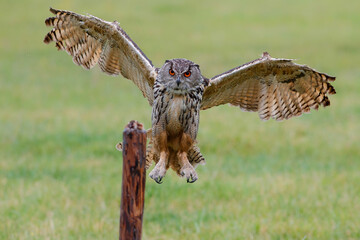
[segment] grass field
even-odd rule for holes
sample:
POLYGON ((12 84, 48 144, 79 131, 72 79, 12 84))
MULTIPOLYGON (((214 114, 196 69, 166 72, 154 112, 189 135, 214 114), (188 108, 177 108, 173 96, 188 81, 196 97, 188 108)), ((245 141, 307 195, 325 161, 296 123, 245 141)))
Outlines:
POLYGON ((194 184, 188 184, 169 170, 163 184, 159 185, 147 177, 143 239, 360 239, 360 14, 360 2, 355 0, 283 1, 240 1, 236 0, 218 1, 128 1, 21 1, 3 2, 0 12, 0 231, 0 239, 116 239, 118 235, 119 208, 122 166, 121 154, 115 150, 115 144, 121 140, 123 127, 133 118, 150 127, 150 108, 138 89, 131 82, 119 77, 108 77, 97 68, 88 72, 72 63, 71 57, 41 42, 49 29, 45 27, 44 19, 49 16, 48 6, 95 15, 109 21, 117 20, 157 67, 161 66, 165 59, 184 57, 199 63, 204 75, 210 77, 258 57, 266 50, 274 57, 290 58, 337 77, 334 85, 338 93, 330 97, 331 107, 283 122, 261 121, 255 113, 245 113, 234 107, 222 106, 202 112, 198 141, 208 164, 198 167, 199 180, 194 184))

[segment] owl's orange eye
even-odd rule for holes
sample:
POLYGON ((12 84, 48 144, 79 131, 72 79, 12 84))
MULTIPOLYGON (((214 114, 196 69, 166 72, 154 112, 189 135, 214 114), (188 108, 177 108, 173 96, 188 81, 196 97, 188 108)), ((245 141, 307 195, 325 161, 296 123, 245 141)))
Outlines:
POLYGON ((172 77, 173 76, 175 75, 175 72, 171 69, 170 68, 169 73, 172 77))
POLYGON ((184 73, 184 76, 188 78, 189 77, 191 76, 191 72, 189 71, 188 71, 184 73))

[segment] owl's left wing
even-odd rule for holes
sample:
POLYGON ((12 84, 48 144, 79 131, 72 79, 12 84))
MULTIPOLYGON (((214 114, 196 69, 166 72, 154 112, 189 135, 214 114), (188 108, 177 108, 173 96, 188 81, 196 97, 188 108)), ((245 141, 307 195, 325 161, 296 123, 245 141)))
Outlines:
POLYGON ((73 62, 89 70, 98 63, 102 71, 110 75, 121 75, 134 82, 148 100, 151 106, 153 102, 153 86, 157 73, 156 69, 147 57, 118 24, 117 22, 108 22, 93 16, 85 16, 72 12, 50 8, 51 12, 56 15, 45 20, 46 26, 52 26, 53 28, 44 38, 45 43, 55 42, 58 50, 64 50, 73 57, 73 62))
POLYGON ((327 94, 336 94, 335 90, 329 81, 334 81, 335 78, 316 71, 307 66, 294 63, 288 59, 279 59, 270 57, 269 53, 264 53, 262 57, 238 67, 216 76, 210 79, 210 84, 205 90, 202 102, 201 109, 207 109, 216 106, 228 103, 232 105, 239 106, 242 110, 258 112, 261 119, 268 120, 270 117, 277 120, 281 120, 300 115, 304 112, 308 112, 312 108, 317 109, 319 105, 328 106, 330 103, 327 94))

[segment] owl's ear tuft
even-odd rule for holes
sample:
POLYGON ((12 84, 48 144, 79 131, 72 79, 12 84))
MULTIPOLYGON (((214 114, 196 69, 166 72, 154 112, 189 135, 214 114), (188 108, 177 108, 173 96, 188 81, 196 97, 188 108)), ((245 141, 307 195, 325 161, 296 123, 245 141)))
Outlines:
POLYGON ((196 67, 199 69, 200 69, 199 65, 197 64, 192 64, 189 66, 196 67))
POLYGON ((210 79, 209 81, 209 79, 203 76, 204 84, 204 85, 206 88, 209 84, 210 79))
POLYGON ((168 63, 170 63, 170 68, 174 67, 173 66, 173 62, 170 60, 166 60, 164 64, 164 65, 168 63))

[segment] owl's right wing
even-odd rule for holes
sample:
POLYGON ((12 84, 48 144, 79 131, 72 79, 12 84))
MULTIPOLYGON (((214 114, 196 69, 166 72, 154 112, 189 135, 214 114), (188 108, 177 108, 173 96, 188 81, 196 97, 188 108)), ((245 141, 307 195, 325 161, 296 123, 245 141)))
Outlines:
POLYGON ((102 71, 110 75, 121 75, 128 79, 132 80, 142 92, 144 96, 148 99, 150 106, 153 102, 153 86, 157 73, 156 69, 145 55, 118 24, 117 22, 108 22, 92 16, 84 16, 68 11, 58 10, 50 8, 51 12, 57 16, 45 19, 46 26, 53 26, 53 28, 45 37, 43 42, 47 44, 55 40, 57 50, 64 50, 73 57, 73 62, 89 70, 98 63, 102 71))
POLYGON ((201 109, 206 109, 223 104, 230 103, 231 105, 238 106, 245 111, 258 111, 260 119, 267 120, 270 118, 281 120, 300 115, 304 112, 308 112, 312 108, 317 109, 319 105, 328 106, 330 103, 327 94, 336 94, 335 90, 329 81, 334 81, 335 78, 319 72, 307 66, 294 63, 288 59, 284 59, 272 58, 268 53, 264 53, 262 57, 238 67, 216 76, 210 79, 210 85, 205 89, 202 101, 201 109))

